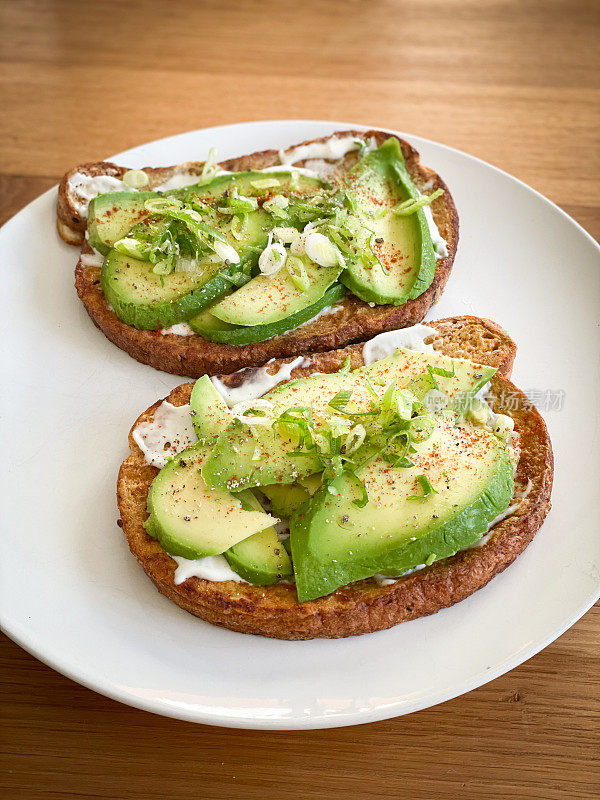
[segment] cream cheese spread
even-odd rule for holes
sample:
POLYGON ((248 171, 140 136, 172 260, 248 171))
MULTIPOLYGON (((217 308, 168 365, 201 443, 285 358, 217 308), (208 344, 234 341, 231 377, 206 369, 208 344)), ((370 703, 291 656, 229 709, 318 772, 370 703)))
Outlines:
POLYGON ((242 583, 248 583, 235 572, 231 568, 224 555, 215 555, 193 560, 177 556, 171 556, 178 564, 173 581, 177 585, 182 583, 190 577, 195 577, 216 582, 226 581, 230 580, 242 583))
POLYGON ((390 356, 399 348, 404 348, 425 353, 431 353, 435 351, 432 345, 425 343, 425 339, 438 334, 435 328, 422 324, 418 324, 410 327, 381 333, 365 343, 362 353, 365 365, 369 365, 380 359, 390 356))
MULTIPOLYGON (((349 152, 360 149, 364 141, 354 136, 337 137, 333 136, 324 142, 315 142, 279 151, 279 157, 282 164, 293 164, 298 161, 313 160, 340 160, 349 152)), ((371 138, 367 145, 367 151, 375 149, 377 145, 375 139, 371 138)))
POLYGON ((90 176, 76 171, 68 180, 68 184, 69 190, 73 196, 78 214, 83 217, 87 216, 90 201, 100 194, 112 192, 126 192, 137 191, 116 177, 104 175, 98 176, 90 176))
POLYGON ((172 334, 180 336, 189 336, 194 334, 193 329, 185 322, 181 322, 173 325, 167 328, 159 329, 162 335, 172 334))
POLYGON ((92 253, 81 253, 80 260, 81 264, 85 267, 102 267, 104 260, 104 256, 98 251, 94 249, 92 253))
POLYGON ((446 240, 442 237, 438 228, 433 218, 433 215, 430 206, 424 206, 423 211, 427 222, 431 237, 435 253, 437 259, 448 256, 448 246, 446 240))
POLYGON ((290 379, 292 370, 305 364, 304 356, 299 356, 290 363, 282 365, 276 373, 270 374, 267 370, 268 365, 272 363, 273 358, 262 367, 250 370, 247 378, 237 387, 228 387, 216 377, 211 378, 212 383, 230 408, 241 402, 258 399, 280 383, 290 379))
POLYGON ((169 459, 197 442, 197 438, 191 418, 189 404, 176 407, 166 400, 155 410, 153 420, 140 423, 133 431, 133 439, 144 454, 144 458, 147 463, 160 469, 165 466, 169 459))

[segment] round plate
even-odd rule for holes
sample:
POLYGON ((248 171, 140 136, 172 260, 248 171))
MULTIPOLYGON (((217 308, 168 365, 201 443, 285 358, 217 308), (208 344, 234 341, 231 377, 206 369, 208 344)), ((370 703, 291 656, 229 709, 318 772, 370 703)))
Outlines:
MULTIPOLYGON (((600 573, 598 429, 594 424, 598 387, 596 328, 600 250, 593 240, 556 206, 514 178, 478 160, 437 143, 406 135, 452 190, 460 214, 462 238, 447 290, 429 318, 468 313, 491 318, 506 328, 520 345, 513 377, 544 412, 557 458, 552 511, 530 547, 510 568, 464 602, 431 616, 378 633, 341 640, 285 642, 238 634, 203 623, 160 596, 130 554, 117 522, 115 486, 118 467, 127 453, 127 432, 139 413, 183 380, 138 364, 96 331, 73 290, 73 271, 78 251, 59 240, 55 227, 56 189, 48 191, 13 218, 1 231, 3 306, 3 533, 0 607, 6 632, 25 649, 74 680, 127 704, 169 716, 222 726, 273 729, 323 728, 380 720, 422 709, 475 688, 530 658, 574 623, 598 598, 600 573)), ((220 158, 294 143, 357 125, 309 121, 269 121, 226 126, 187 133, 147 144, 114 157, 127 166, 164 165, 205 158, 210 146, 218 146, 220 158)))

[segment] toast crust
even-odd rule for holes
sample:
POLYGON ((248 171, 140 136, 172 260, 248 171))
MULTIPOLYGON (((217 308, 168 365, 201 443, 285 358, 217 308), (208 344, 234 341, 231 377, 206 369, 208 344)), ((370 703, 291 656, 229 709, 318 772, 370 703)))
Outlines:
MULTIPOLYGON (((373 579, 364 580, 339 589, 332 594, 314 601, 298 603, 294 585, 282 583, 264 587, 230 581, 214 582, 192 577, 177 586, 174 582, 176 563, 144 530, 143 523, 147 517, 146 500, 149 487, 158 470, 146 464, 131 434, 129 438, 131 454, 123 463, 119 473, 117 495, 121 518, 119 522, 127 538, 131 551, 159 591, 185 610, 209 622, 240 632, 291 640, 346 637, 386 629, 404 621, 435 613, 466 598, 506 568, 530 543, 549 510, 553 473, 552 448, 544 421, 522 392, 500 372, 491 381, 494 411, 510 411, 521 440, 521 454, 516 475, 516 487, 532 486, 513 514, 497 524, 485 543, 430 566, 386 586, 381 586, 373 579)), ((360 366, 360 353, 356 347, 315 355, 310 366, 292 372, 292 379, 316 371, 331 372, 340 367, 349 353, 354 366, 360 366)), ((188 403, 193 383, 187 383, 175 388, 167 398, 174 406, 188 403)), ((447 327, 458 324, 457 317, 432 323, 441 333, 436 349, 442 349, 447 327)), ((142 421, 150 419, 162 401, 158 401, 139 417, 132 429, 142 421)), ((498 367, 496 349, 477 360, 498 367)), ((477 320, 494 338, 500 329, 487 321, 477 320)), ((513 364, 514 342, 505 349, 513 354, 504 360, 513 364)))
MULTIPOLYGON (((352 342, 364 341, 381 332, 409 326, 420 322, 442 293, 451 271, 458 242, 459 230, 458 215, 448 188, 438 174, 420 164, 418 152, 405 141, 399 140, 407 166, 413 180, 420 189, 428 191, 443 188, 446 192, 431 204, 433 217, 448 246, 448 255, 438 259, 432 284, 421 296, 400 306, 372 306, 349 294, 338 304, 339 310, 329 315, 322 316, 292 331, 261 342, 238 346, 213 343, 196 334, 186 336, 136 329, 123 323, 110 308, 100 286, 100 268, 78 263, 75 272, 75 287, 90 317, 107 338, 140 362, 170 373, 194 378, 206 374, 227 374, 248 366, 259 366, 274 358, 283 358, 303 353, 320 352, 342 347, 352 342)), ((85 224, 78 217, 68 190, 68 180, 75 170, 65 175, 59 189, 58 212, 59 233, 67 241, 82 240, 85 224)), ((278 151, 270 150, 222 162, 221 167, 233 171, 264 168, 280 162, 278 151)), ((176 171, 201 171, 202 165, 195 162, 174 168, 147 169, 151 184, 157 185, 176 171)), ((87 174, 109 174, 120 178, 126 169, 112 164, 100 163, 83 165, 76 169, 87 174)), ((380 131, 343 131, 338 136, 358 135, 375 138, 379 144, 390 136, 380 131)), ((349 169, 357 159, 357 152, 351 152, 343 160, 343 169, 349 169)), ((85 241, 83 252, 91 252, 85 241)), ((315 141, 324 141, 332 137, 323 137, 315 141)))

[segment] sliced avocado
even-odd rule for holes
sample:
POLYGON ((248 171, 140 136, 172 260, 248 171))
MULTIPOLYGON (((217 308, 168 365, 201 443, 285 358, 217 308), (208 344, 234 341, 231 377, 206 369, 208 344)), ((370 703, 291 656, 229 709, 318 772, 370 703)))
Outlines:
POLYGON ((195 382, 190 398, 190 406, 193 424, 194 428, 199 439, 205 442, 214 440, 233 420, 232 414, 221 396, 208 376, 204 375, 195 382))
POLYGON ((399 384, 410 389, 422 401, 428 391, 437 388, 458 401, 462 397, 471 396, 478 392, 491 378, 498 371, 492 367, 476 364, 466 359, 454 358, 436 352, 426 353, 400 348, 393 355, 375 362, 371 365, 359 368, 355 374, 369 376, 389 383, 393 380, 398 380, 399 384))
POLYGON ((106 258, 101 272, 101 286, 109 303, 122 321, 137 328, 150 329, 169 326, 189 319, 230 291, 234 283, 239 286, 245 281, 250 280, 252 269, 258 257, 258 252, 268 239, 264 229, 269 222, 269 215, 260 209, 247 215, 245 229, 240 240, 232 235, 229 221, 223 220, 219 223, 228 242, 233 245, 240 255, 240 263, 228 265, 213 262, 211 256, 204 257, 193 273, 175 271, 164 277, 153 272, 154 266, 151 262, 134 259, 112 249, 106 258))
MULTIPOLYGON (((233 423, 221 434, 203 468, 203 477, 209 486, 233 491, 272 484, 291 483, 300 477, 305 477, 323 469, 319 459, 309 456, 293 456, 292 451, 298 447, 298 439, 292 428, 289 432, 278 427, 274 431, 271 426, 255 425, 250 426, 236 418, 233 423)), ((329 401, 342 389, 353 389, 353 408, 369 407, 370 395, 364 381, 350 373, 333 373, 329 374, 316 374, 284 384, 267 393, 263 399, 273 403, 273 418, 290 408, 300 405, 311 409, 315 416, 327 408, 329 401)))
POLYGON ((201 467, 208 453, 201 443, 186 449, 166 465, 155 478, 148 493, 147 505, 150 516, 146 528, 168 553, 190 559, 195 559, 222 553, 244 539, 273 525, 278 520, 258 510, 244 510, 241 501, 227 492, 211 489, 206 485, 201 476, 201 467))
POLYGON ((297 446, 297 440, 293 437, 287 438, 267 427, 255 425, 251 427, 239 419, 235 420, 219 437, 202 470, 203 478, 209 486, 235 492, 244 489, 276 483, 290 483, 301 475, 306 475, 321 470, 318 459, 309 457, 295 458, 291 453, 297 446))
POLYGON ((210 308, 189 320, 189 324, 196 333, 211 341, 227 344, 240 345, 262 341, 284 333, 297 327, 311 320, 327 307, 342 299, 346 292, 345 287, 340 284, 336 283, 327 289, 321 298, 313 304, 277 322, 249 326, 235 325, 222 321, 212 314, 210 308))
POLYGON ((307 273, 308 285, 305 289, 297 286, 285 265, 276 274, 270 276, 261 274, 255 277, 244 286, 221 300, 211 308, 211 314, 218 319, 233 325, 243 326, 272 325, 287 319, 315 304, 321 299, 329 287, 336 282, 342 270, 342 266, 330 267, 322 267, 303 256, 304 265, 307 273))
POLYGON ((254 169, 240 172, 226 173, 214 177, 211 181, 165 192, 166 196, 174 196, 185 200, 189 198, 196 197, 205 201, 220 197, 227 191, 235 187, 240 195, 246 196, 263 197, 267 195, 282 194, 286 196, 310 194, 329 185, 319 177, 313 177, 287 170, 262 172, 254 169))
POLYGON ((238 282, 245 273, 249 280, 250 266, 248 262, 225 267, 206 261, 198 273, 173 272, 165 277, 154 273, 152 262, 138 260, 112 249, 105 259, 101 273, 101 286, 107 300, 118 317, 127 324, 140 329, 152 329, 167 327, 190 318, 230 290, 232 283, 231 276, 235 275, 238 282))
POLYGON ((399 305, 422 294, 432 283, 435 271, 435 254, 427 221, 422 208, 406 216, 396 215, 391 209, 410 198, 417 199, 420 195, 407 170, 397 138, 390 138, 377 149, 367 154, 346 177, 344 183, 346 190, 353 198, 353 217, 356 222, 356 238, 357 258, 350 259, 341 280, 356 296, 370 303, 399 305), (373 263, 360 257, 360 250, 371 249, 381 263, 373 263))
POLYGON ((416 452, 411 455, 414 467, 396 468, 379 458, 357 473, 366 486, 369 500, 362 508, 353 503, 361 497, 355 484, 346 476, 336 478, 333 484, 338 494, 323 489, 297 511, 290 523, 290 539, 299 600, 306 601, 331 593, 337 588, 382 572, 396 576, 414 567, 448 557, 478 540, 492 520, 508 506, 514 489, 512 462, 506 449, 488 429, 455 425, 455 414, 443 413, 436 417, 437 424, 431 438, 415 446, 416 452), (418 478, 425 474, 436 493, 427 494, 418 478))
POLYGON ((272 484, 261 487, 261 492, 267 497, 270 502, 273 513, 282 518, 289 519, 301 505, 309 499, 321 486, 321 474, 314 474, 307 477, 301 478, 296 483, 286 484, 272 484))
MULTIPOLYGON (((292 576, 293 572, 290 558, 284 546, 280 541, 275 529, 271 526, 243 540, 225 552, 225 557, 233 570, 245 580, 256 585, 270 585, 283 578, 288 578, 292 576)), ((238 495, 244 509, 251 511, 263 511, 262 507, 251 491, 247 490, 238 495)))
POLYGON ((296 482, 287 484, 274 484, 263 486, 260 489, 270 502, 273 513, 280 517, 288 519, 292 516, 296 509, 310 498, 310 494, 307 489, 296 482))
POLYGON ((101 253, 106 256, 114 243, 126 235, 133 226, 149 215, 144 206, 145 200, 158 196, 157 192, 142 192, 133 191, 127 192, 109 193, 97 196, 90 202, 87 221, 88 239, 89 244, 101 253))

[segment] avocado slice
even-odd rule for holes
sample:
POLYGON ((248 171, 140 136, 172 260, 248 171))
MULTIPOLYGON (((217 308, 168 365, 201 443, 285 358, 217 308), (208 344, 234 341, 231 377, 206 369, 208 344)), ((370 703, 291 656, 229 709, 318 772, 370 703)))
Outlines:
POLYGON ((165 196, 173 196, 185 200, 193 197, 206 201, 223 196, 226 191, 237 188, 239 194, 244 196, 263 197, 267 195, 282 194, 286 196, 299 196, 310 194, 329 186, 327 182, 317 177, 308 176, 300 173, 282 169, 265 172, 257 170, 250 170, 217 175, 207 183, 201 183, 165 192, 165 196))
MULTIPOLYGON (((263 398, 273 403, 273 417, 277 416, 290 407, 301 406, 311 408, 314 416, 328 409, 328 404, 339 391, 348 390, 352 392, 349 408, 358 412, 368 411, 371 407, 372 389, 381 397, 392 380, 397 380, 401 386, 406 386, 421 399, 436 385, 426 369, 428 365, 454 373, 454 377, 433 376, 441 390, 450 390, 456 399, 471 397, 489 380, 496 370, 461 359, 454 359, 438 354, 426 354, 400 349, 395 355, 349 373, 315 374, 286 383, 268 392, 263 398), (368 387, 366 377, 371 379, 368 387)), ((269 427, 251 426, 237 419, 219 437, 203 469, 203 476, 209 485, 234 491, 246 488, 291 482, 319 471, 318 460, 304 456, 295 458, 289 455, 297 446, 296 438, 287 438, 269 427)), ((454 404, 455 410, 461 410, 454 404)))
POLYGON ((152 329, 167 327, 190 318, 231 289, 233 275, 239 281, 245 275, 249 281, 251 264, 247 261, 224 268, 207 260, 199 268, 199 273, 173 272, 166 276, 155 275, 152 262, 135 259, 111 248, 102 265, 100 281, 105 297, 117 316, 125 323, 139 329, 152 329))
MULTIPOLYGON (((256 425, 251 426, 239 419, 235 419, 219 437, 202 470, 203 477, 209 486, 232 491, 283 483, 291 483, 300 477, 305 477, 321 470, 320 460, 309 456, 293 456, 292 451, 298 447, 298 441, 293 432, 288 433, 270 426, 256 425)), ((310 409, 317 415, 326 409, 330 400, 341 390, 350 388, 353 392, 353 402, 367 404, 370 396, 363 380, 350 374, 333 373, 329 374, 316 374, 306 378, 301 378, 278 387, 263 396, 273 404, 273 417, 277 417, 287 409, 301 405, 310 409)))
POLYGON ((356 373, 387 382, 398 380, 400 384, 410 389, 422 401, 429 390, 437 388, 457 400, 475 395, 496 373, 496 368, 476 364, 470 360, 450 357, 437 352, 425 353, 399 348, 393 355, 379 360, 368 366, 359 368, 356 373))
POLYGON ((297 327, 311 320, 327 307, 339 301, 346 293, 345 286, 335 283, 325 291, 322 297, 313 304, 295 313, 276 322, 251 326, 233 325, 219 319, 211 313, 211 309, 206 310, 189 320, 189 324, 196 333, 213 342, 235 345, 240 345, 262 341, 284 333, 297 327))
POLYGON ((279 323, 316 304, 337 280, 342 270, 342 266, 330 267, 322 267, 303 256, 308 282, 307 288, 301 288, 295 283, 285 265, 274 275, 259 275, 251 279, 247 284, 218 302, 211 309, 211 314, 219 320, 236 326, 265 326, 279 323))
MULTIPOLYGON (((293 574, 292 564, 288 553, 277 535, 275 528, 271 526, 243 540, 225 552, 224 555, 233 570, 245 580, 256 585, 270 585, 281 579, 290 578, 293 574)), ((250 511, 263 511, 262 507, 251 491, 247 490, 238 495, 244 509, 250 511)))
POLYGON ((509 505, 514 489, 512 461, 506 449, 488 429, 455 425, 455 414, 443 413, 436 417, 436 429, 429 439, 416 446, 416 452, 410 456, 415 466, 408 468, 395 468, 378 458, 358 473, 367 490, 369 501, 361 508, 352 501, 359 497, 356 487, 347 476, 338 477, 333 483, 336 495, 324 488, 297 510, 290 523, 290 540, 299 601, 304 601, 327 595, 339 587, 381 573, 398 575, 419 565, 448 557, 477 541, 486 530, 489 523, 509 505), (426 495, 418 479, 424 473, 436 493, 426 495))
POLYGON ((148 533, 159 541, 168 554, 194 559, 222 553, 246 538, 273 525, 277 519, 261 511, 243 509, 241 501, 227 492, 208 488, 201 476, 201 467, 206 458, 207 452, 203 444, 199 443, 183 451, 165 466, 154 479, 148 493, 147 506, 150 517, 145 526, 148 533))
POLYGON ((193 273, 175 271, 164 277, 153 272, 154 266, 151 262, 135 259, 114 249, 110 250, 104 262, 101 273, 101 285, 107 300, 119 318, 128 325, 143 329, 153 329, 170 326, 194 316, 231 290, 234 277, 237 284, 250 280, 252 268, 257 259, 257 249, 266 242, 265 225, 270 224, 268 213, 260 209, 247 215, 245 230, 242 239, 234 239, 228 224, 222 223, 225 236, 240 254, 240 262, 226 267, 223 263, 214 263, 210 256, 203 259, 193 273))
POLYGON ((340 279, 352 292, 364 301, 385 304, 399 305, 422 294, 432 283, 435 271, 436 258, 425 213, 420 209, 406 216, 397 216, 392 209, 400 203, 410 198, 417 199, 420 195, 407 170, 398 140, 390 137, 377 149, 364 156, 344 180, 345 189, 353 199, 352 217, 357 222, 355 246, 357 250, 357 257, 349 260, 347 268, 340 279), (381 263, 373 264, 360 257, 360 251, 371 248, 381 263))
POLYGON ((314 474, 309 476, 301 478, 296 482, 288 484, 272 484, 261 487, 261 492, 267 497, 270 502, 273 513, 285 519, 289 519, 301 505, 307 501, 320 487, 322 482, 320 474, 314 474))
POLYGON ((199 440, 206 442, 214 441, 219 434, 226 429, 233 419, 232 415, 227 405, 208 376, 204 375, 195 382, 190 398, 190 407, 193 425, 199 440))
POLYGON ((158 196, 157 192, 142 192, 133 191, 129 192, 110 193, 99 195, 90 202, 89 206, 87 226, 89 244, 103 255, 107 255, 114 243, 125 236, 138 222, 150 215, 144 205, 146 200, 158 196))
MULTIPOLYGON (((328 184, 320 179, 298 174, 293 178, 290 172, 271 172, 247 171, 216 176, 207 184, 198 184, 165 192, 165 196, 172 196, 187 200, 200 200, 205 202, 217 199, 235 186, 241 195, 254 197, 277 192, 299 196, 317 191, 328 184), (257 188, 255 184, 260 184, 262 179, 277 184, 267 188, 257 188)), ((163 193, 152 191, 112 192, 100 195, 90 200, 87 225, 89 244, 101 253, 106 256, 114 243, 125 236, 138 222, 150 215, 144 204, 147 199, 158 197, 163 193)))

